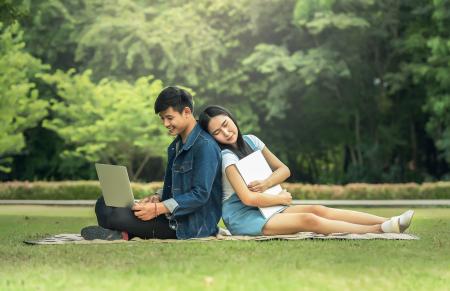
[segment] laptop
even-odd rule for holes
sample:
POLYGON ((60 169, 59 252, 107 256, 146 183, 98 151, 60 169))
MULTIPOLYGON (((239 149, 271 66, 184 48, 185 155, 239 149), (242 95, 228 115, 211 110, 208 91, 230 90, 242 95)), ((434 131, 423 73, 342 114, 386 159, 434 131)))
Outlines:
POLYGON ((126 167, 122 166, 105 164, 96 163, 95 165, 105 203, 107 206, 118 207, 126 207, 131 208, 135 201, 126 167))

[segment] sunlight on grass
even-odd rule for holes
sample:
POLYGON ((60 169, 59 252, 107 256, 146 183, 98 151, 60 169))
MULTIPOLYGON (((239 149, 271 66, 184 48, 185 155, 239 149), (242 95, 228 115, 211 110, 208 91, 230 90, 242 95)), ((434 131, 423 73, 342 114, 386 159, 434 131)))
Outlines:
MULTIPOLYGON (((197 290, 239 290, 258 289, 290 290, 307 289, 336 290, 362 289, 369 290, 444 290, 450 283, 450 208, 416 208, 416 215, 410 231, 422 238, 418 241, 385 241, 381 240, 361 241, 275 241, 261 242, 251 241, 156 243, 142 243, 111 245, 77 245, 29 246, 22 243, 24 239, 59 233, 77 233, 83 226, 92 224, 96 221, 92 208, 74 207, 12 206, 0 206, 0 261, 0 290, 73 289, 112 289, 197 290)), ((400 213, 405 209, 391 208, 362 209, 371 213, 387 216, 400 213)))

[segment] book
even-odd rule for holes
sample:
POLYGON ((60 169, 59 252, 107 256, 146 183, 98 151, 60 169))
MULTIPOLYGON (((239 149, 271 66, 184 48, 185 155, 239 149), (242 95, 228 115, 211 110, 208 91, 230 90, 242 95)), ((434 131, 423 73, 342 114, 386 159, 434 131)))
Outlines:
MULTIPOLYGON (((273 173, 269 165, 263 155, 260 149, 240 160, 235 164, 238 170, 244 181, 247 185, 256 180, 263 180, 269 177, 273 173)), ((265 218, 269 218, 274 214, 279 212, 285 208, 284 206, 280 206, 275 206, 258 208, 262 214, 265 218)), ((282 192, 282 187, 278 184, 264 191, 265 194, 276 195, 282 192)))

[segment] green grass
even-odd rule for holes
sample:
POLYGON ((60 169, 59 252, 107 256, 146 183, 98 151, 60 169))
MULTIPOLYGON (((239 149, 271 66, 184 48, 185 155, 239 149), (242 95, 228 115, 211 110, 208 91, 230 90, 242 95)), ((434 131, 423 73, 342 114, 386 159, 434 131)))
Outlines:
MULTIPOLYGON (((416 209, 416 215, 410 231, 422 238, 418 241, 304 241, 232 242, 137 243, 133 244, 30 246, 22 243, 23 239, 59 233, 77 233, 83 226, 95 224, 94 214, 90 208, 19 206, 0 206, 0 290, 50 290, 73 289, 81 290, 100 289, 112 289, 195 290, 199 289, 224 290, 345 290, 358 289, 383 290, 447 290, 450 285, 450 208, 426 208, 416 209)), ((379 215, 389 216, 399 213, 405 209, 370 208, 364 210, 379 215)))

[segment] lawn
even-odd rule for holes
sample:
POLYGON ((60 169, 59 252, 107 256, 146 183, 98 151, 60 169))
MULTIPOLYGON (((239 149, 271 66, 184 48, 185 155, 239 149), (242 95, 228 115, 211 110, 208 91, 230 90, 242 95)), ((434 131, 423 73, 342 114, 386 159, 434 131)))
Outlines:
MULTIPOLYGON (((353 290, 358 289, 383 290, 449 290, 450 282, 450 208, 418 208, 410 231, 422 238, 418 241, 323 241, 215 242, 145 243, 102 245, 77 245, 31 246, 22 243, 23 239, 59 233, 77 233, 84 226, 96 223, 91 208, 28 206, 0 206, 0 290, 50 290, 73 289, 81 290, 100 289, 114 289, 193 290, 201 289, 220 290, 353 290)), ((378 215, 390 216, 404 211, 404 209, 380 208, 371 208, 365 210, 378 215)))

